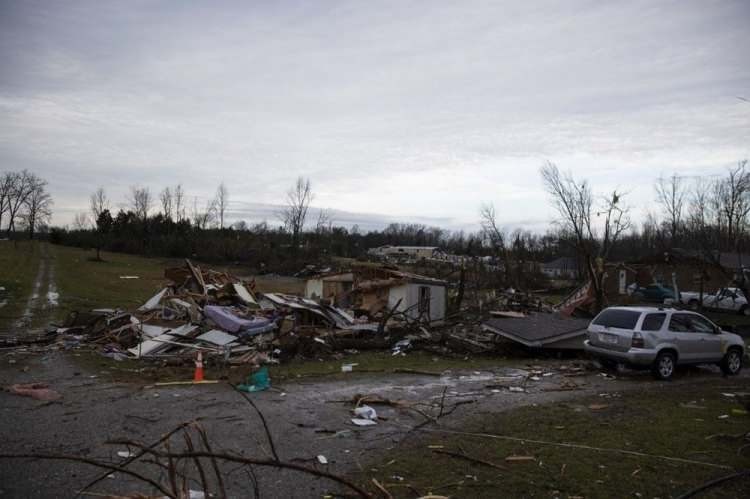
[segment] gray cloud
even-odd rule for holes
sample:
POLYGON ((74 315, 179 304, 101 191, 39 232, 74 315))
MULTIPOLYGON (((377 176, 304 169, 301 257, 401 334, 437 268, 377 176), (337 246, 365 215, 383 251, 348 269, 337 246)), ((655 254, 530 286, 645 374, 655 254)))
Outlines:
POLYGON ((525 2, 214 2, 197 5, 174 1, 100 2, 0 2, 0 129, 0 168, 28 168, 49 179, 56 201, 58 223, 67 223, 96 187, 103 184, 113 198, 122 201, 130 184, 150 185, 154 190, 182 181, 190 196, 209 197, 222 179, 228 183, 233 201, 277 206, 298 174, 312 178, 318 204, 372 222, 431 220, 454 227, 475 227, 480 202, 492 201, 505 224, 548 219, 551 214, 536 170, 548 159, 603 188, 625 187, 639 213, 651 206, 653 179, 663 172, 715 173, 750 154, 750 105, 735 97, 750 94, 750 38, 746 26, 750 11, 747 2, 525 2))

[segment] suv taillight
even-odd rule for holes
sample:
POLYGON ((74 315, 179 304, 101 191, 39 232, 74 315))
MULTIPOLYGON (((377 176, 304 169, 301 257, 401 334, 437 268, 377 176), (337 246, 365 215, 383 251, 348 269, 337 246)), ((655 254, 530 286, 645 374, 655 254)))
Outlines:
POLYGON ((631 347, 636 348, 644 348, 645 344, 644 345, 644 340, 640 332, 634 332, 632 338, 631 347))

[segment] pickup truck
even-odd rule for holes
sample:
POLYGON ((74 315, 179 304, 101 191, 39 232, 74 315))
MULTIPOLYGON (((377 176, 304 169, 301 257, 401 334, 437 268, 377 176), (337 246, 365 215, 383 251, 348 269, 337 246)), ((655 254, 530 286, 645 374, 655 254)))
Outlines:
MULTIPOLYGON (((711 309, 723 311, 731 311, 740 313, 750 317, 750 307, 748 307, 748 302, 742 290, 738 288, 727 287, 719 289, 716 293, 703 293, 703 307, 707 309, 711 309)), ((700 296, 699 292, 680 292, 680 302, 694 310, 699 308, 700 296)))

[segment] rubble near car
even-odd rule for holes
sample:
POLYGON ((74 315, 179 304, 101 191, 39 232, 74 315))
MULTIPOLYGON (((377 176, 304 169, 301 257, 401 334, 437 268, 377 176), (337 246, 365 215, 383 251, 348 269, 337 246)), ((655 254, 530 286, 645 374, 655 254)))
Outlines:
POLYGON ((589 320, 566 317, 559 314, 541 312, 522 317, 495 317, 482 323, 483 330, 490 332, 510 341, 518 343, 529 348, 577 350, 583 350, 589 320))

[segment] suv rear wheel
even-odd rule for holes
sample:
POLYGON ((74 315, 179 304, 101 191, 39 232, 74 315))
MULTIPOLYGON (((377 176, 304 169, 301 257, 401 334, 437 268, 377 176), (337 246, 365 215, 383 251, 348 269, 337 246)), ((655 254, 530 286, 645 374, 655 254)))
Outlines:
POLYGON ((722 372, 726 375, 735 375, 739 373, 742 367, 742 354, 740 350, 736 348, 732 348, 725 355, 720 364, 722 372))
POLYGON ((670 352, 660 352, 658 355, 652 367, 652 372, 655 378, 661 380, 669 380, 673 376, 675 365, 675 355, 670 352))

